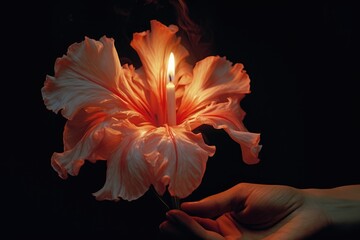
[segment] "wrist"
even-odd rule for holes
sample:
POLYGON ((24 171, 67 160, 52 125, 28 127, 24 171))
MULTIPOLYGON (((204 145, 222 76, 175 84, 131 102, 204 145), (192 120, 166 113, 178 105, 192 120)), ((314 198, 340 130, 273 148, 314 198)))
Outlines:
POLYGON ((336 230, 343 231, 347 232, 352 230, 356 230, 360 228, 360 185, 354 185, 350 186, 339 187, 330 189, 304 189, 303 191, 305 194, 307 200, 313 202, 321 212, 325 215, 328 222, 328 227, 336 230))

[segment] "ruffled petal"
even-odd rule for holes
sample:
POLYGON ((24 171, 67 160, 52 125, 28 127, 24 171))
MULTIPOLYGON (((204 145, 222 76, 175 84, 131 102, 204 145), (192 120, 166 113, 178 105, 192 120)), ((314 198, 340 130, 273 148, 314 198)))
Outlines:
POLYGON ((176 127, 161 127, 153 130, 146 135, 144 150, 145 157, 152 167, 152 182, 157 192, 161 195, 165 192, 167 185, 170 195, 182 198, 186 197, 194 191, 200 184, 206 168, 206 163, 209 156, 213 156, 215 152, 215 147, 206 145, 202 138, 201 134, 195 134, 190 131, 186 131, 182 128, 176 127))
POLYGON ((187 50, 180 44, 180 38, 176 37, 176 33, 178 32, 178 27, 175 25, 166 26, 156 20, 150 21, 151 30, 133 34, 133 39, 130 44, 137 52, 141 60, 143 67, 148 79, 146 80, 156 89, 165 83, 160 81, 167 79, 167 64, 170 53, 173 52, 176 58, 176 68, 180 71, 176 73, 176 75, 174 80, 176 84, 183 75, 191 72, 191 66, 184 60, 189 54, 187 50))
POLYGON ((118 143, 117 149, 112 156, 108 159, 106 181, 104 187, 93 194, 97 200, 118 200, 122 199, 130 201, 134 200, 140 197, 149 189, 151 182, 150 177, 149 164, 145 161, 141 150, 144 146, 144 134, 150 129, 154 127, 148 126, 139 127, 126 120, 119 124, 115 127, 121 132, 121 139, 118 143))
POLYGON ((206 167, 207 158, 215 153, 215 147, 206 145, 201 135, 191 131, 203 124, 209 124, 218 129, 223 129, 241 146, 244 162, 251 164, 259 162, 258 155, 261 148, 259 134, 248 132, 242 122, 245 112, 239 107, 239 102, 250 90, 250 81, 241 64, 234 64, 221 57, 209 57, 197 63, 193 71, 185 59, 189 53, 180 43, 180 38, 176 37, 178 29, 175 25, 166 26, 153 19, 150 31, 135 33, 131 45, 137 52, 143 64, 141 68, 136 70, 130 65, 121 65, 112 39, 104 37, 97 41, 87 38, 82 42, 71 45, 66 55, 56 60, 54 76, 48 76, 41 91, 46 107, 55 112, 61 111, 64 117, 69 118, 64 130, 64 153, 53 153, 51 164, 63 179, 69 175, 77 175, 85 161, 107 160, 106 182, 102 188, 94 194, 98 200, 115 200, 124 199, 130 201, 140 197, 153 185, 158 193, 162 195, 167 189, 172 196, 184 198, 191 194, 201 183, 206 167), (176 73, 174 82, 176 86, 177 126, 168 127, 166 123, 166 104, 167 62, 171 51, 175 54, 176 73))
POLYGON ((212 56, 199 61, 195 66, 193 72, 193 78, 191 83, 186 87, 181 104, 178 110, 178 121, 180 123, 212 102, 226 102, 228 97, 237 98, 242 98, 246 94, 250 93, 250 80, 242 64, 238 63, 234 65, 224 57, 212 56))
POLYGON ((171 52, 173 52, 175 56, 176 72, 174 83, 176 87, 176 95, 177 99, 181 98, 182 96, 184 85, 188 84, 191 73, 191 66, 184 60, 188 56, 188 52, 180 43, 180 38, 176 37, 176 33, 178 32, 178 27, 174 25, 166 26, 155 20, 150 21, 151 30, 146 31, 134 34, 130 45, 135 49, 139 56, 143 65, 142 67, 149 89, 147 89, 151 92, 149 101, 153 112, 155 112, 156 117, 159 126, 165 123, 165 113, 163 110, 166 106, 165 97, 166 99, 166 91, 165 87, 168 80, 167 69, 168 60, 171 52))
POLYGON ((246 113, 241 109, 239 104, 239 100, 235 100, 230 98, 227 102, 219 103, 213 103, 208 106, 204 109, 198 112, 190 119, 185 123, 192 130, 201 125, 206 124, 211 125, 217 129, 224 129, 229 135, 232 139, 240 144, 242 152, 242 157, 244 162, 248 164, 255 164, 259 162, 258 155, 261 149, 261 145, 259 145, 260 138, 260 134, 248 132, 248 131, 243 124, 242 121, 246 113))
POLYGON ((61 109, 64 117, 71 119, 79 109, 90 106, 101 106, 108 109, 115 109, 121 106, 126 108, 126 105, 121 98, 121 91, 119 91, 119 82, 125 80, 124 70, 121 68, 118 56, 115 49, 113 39, 103 37, 98 41, 87 38, 82 42, 73 44, 69 47, 67 54, 57 60, 55 64, 55 76, 47 76, 42 90, 42 95, 47 108, 57 113, 61 109))
POLYGON ((98 112, 89 114, 82 110, 75 115, 73 120, 68 120, 64 132, 64 152, 60 153, 55 152, 51 159, 51 165, 58 173, 61 178, 66 179, 68 174, 76 176, 85 160, 93 161, 106 159, 110 153, 114 151, 114 148, 119 141, 120 133, 114 130, 111 126, 114 122, 114 118, 107 117, 104 113, 98 112))

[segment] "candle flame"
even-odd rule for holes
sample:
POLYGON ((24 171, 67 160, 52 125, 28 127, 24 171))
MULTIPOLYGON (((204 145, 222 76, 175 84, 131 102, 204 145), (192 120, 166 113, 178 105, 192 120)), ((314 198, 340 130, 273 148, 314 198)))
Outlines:
POLYGON ((168 66, 167 75, 170 82, 173 82, 174 81, 175 71, 175 58, 173 52, 171 52, 169 57, 168 66))

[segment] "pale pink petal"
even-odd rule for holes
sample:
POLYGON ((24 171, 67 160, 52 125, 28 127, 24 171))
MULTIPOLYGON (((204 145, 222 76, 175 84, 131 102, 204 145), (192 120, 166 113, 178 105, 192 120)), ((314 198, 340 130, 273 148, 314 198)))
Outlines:
POLYGON ((191 194, 201 183, 206 167, 207 158, 215 153, 215 147, 206 145, 201 135, 191 132, 198 126, 208 124, 218 129, 223 129, 241 146, 244 162, 251 164, 259 162, 258 155, 261 148, 259 134, 248 132, 242 122, 245 113, 240 107, 239 102, 250 90, 250 80, 244 69, 242 64, 233 64, 224 58, 218 57, 209 57, 197 63, 193 71, 185 60, 189 52, 181 45, 180 38, 176 36, 178 29, 175 25, 166 26, 153 19, 151 23, 151 30, 139 33, 135 33, 131 45, 137 52, 143 64, 141 68, 136 70, 130 65, 121 65, 112 39, 104 37, 97 41, 87 38, 82 42, 71 45, 66 55, 56 60, 54 76, 47 76, 42 92, 43 99, 47 108, 55 112, 60 112, 68 119, 64 131, 64 153, 53 153, 51 164, 63 179, 69 175, 77 175, 85 161, 107 160, 107 172, 104 187, 94 194, 98 200, 115 200, 124 199, 130 201, 140 197, 153 185, 158 193, 162 195, 168 189, 170 195, 184 198, 191 194), (170 52, 174 52, 176 65, 175 85, 176 85, 177 126, 169 127, 166 122, 166 103, 167 63, 170 52))
POLYGON ((95 114, 88 114, 82 110, 75 115, 73 120, 68 120, 64 132, 64 152, 60 153, 54 153, 51 159, 51 165, 58 173, 61 178, 67 178, 67 174, 73 175, 77 175, 85 160, 93 161, 100 160, 104 160, 114 149, 114 148, 119 141, 120 133, 114 130, 111 125, 114 124, 114 118, 107 117, 102 113, 98 112, 95 114))
POLYGON ((242 158, 245 163, 250 164, 256 164, 261 160, 257 157, 263 145, 259 145, 260 139, 260 134, 258 133, 245 132, 241 131, 237 131, 233 129, 228 128, 224 128, 224 129, 232 138, 233 139, 240 144, 242 152, 242 158))
POLYGON ((191 83, 187 85, 183 96, 181 104, 178 109, 178 122, 182 122, 212 102, 226 102, 228 97, 237 98, 242 98, 246 94, 250 93, 250 80, 248 75, 244 69, 243 65, 238 63, 234 65, 224 57, 212 56, 199 61, 194 68, 193 73, 193 78, 191 83))
MULTIPOLYGON (((132 111, 114 112, 113 114, 109 114, 109 112, 104 112, 101 108, 95 107, 90 108, 82 109, 77 112, 72 119, 67 121, 65 125, 63 135, 64 151, 70 150, 83 139, 87 134, 98 126, 106 126, 110 132, 112 126, 123 119, 127 119, 127 120, 137 124, 144 121, 141 116, 136 112, 132 111)), ((97 159, 106 159, 111 153, 115 147, 111 141, 101 143, 105 146, 103 146, 97 150, 102 150, 102 152, 96 150, 96 156, 93 154, 94 157, 88 160, 97 159)))
POLYGON ((115 127, 121 132, 121 140, 116 150, 108 160, 107 168, 106 181, 102 189, 93 194, 95 195, 97 200, 118 200, 122 199, 130 201, 134 200, 140 197, 149 189, 151 182, 150 177, 149 164, 144 159, 143 153, 141 150, 144 145, 144 134, 152 128, 152 126, 147 126, 139 127, 130 123, 130 122, 126 120, 119 124, 115 127))
POLYGON ((78 109, 90 106, 102 106, 109 109, 117 108, 126 106, 119 90, 119 81, 124 80, 124 71, 121 67, 114 45, 113 39, 103 37, 98 41, 87 38, 81 43, 76 43, 70 46, 66 55, 61 58, 58 58, 55 64, 55 76, 47 76, 46 80, 42 89, 42 95, 47 108, 57 113, 61 109, 64 117, 71 119, 78 109))
POLYGON ((192 193, 200 184, 204 174, 208 157, 213 155, 215 151, 215 147, 206 145, 203 140, 201 134, 196 134, 178 127, 161 127, 155 129, 147 134, 145 139, 144 152, 146 159, 152 167, 153 176, 152 183, 159 194, 163 194, 167 186, 170 194, 177 197, 182 198, 186 197, 192 193))
POLYGON ((229 135, 232 139, 240 144, 242 152, 242 157, 244 162, 248 164, 255 164, 259 162, 258 155, 261 149, 261 145, 259 145, 260 138, 260 134, 248 132, 248 131, 243 124, 242 121, 246 113, 241 109, 239 104, 239 100, 235 100, 230 98, 228 102, 218 103, 214 103, 214 102, 202 110, 193 115, 186 123, 189 127, 192 130, 201 125, 206 124, 211 125, 217 129, 224 129, 229 135))

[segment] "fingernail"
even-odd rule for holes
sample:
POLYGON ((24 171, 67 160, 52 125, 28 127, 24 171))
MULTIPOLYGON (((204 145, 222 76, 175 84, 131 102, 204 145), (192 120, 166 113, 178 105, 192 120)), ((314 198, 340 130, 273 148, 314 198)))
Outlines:
POLYGON ((175 216, 170 212, 166 212, 166 216, 167 218, 168 219, 173 222, 177 222, 177 220, 175 216))
POLYGON ((189 207, 190 205, 190 207, 195 203, 197 202, 185 202, 183 203, 182 203, 180 207, 181 209, 185 209, 189 207))
POLYGON ((163 231, 165 226, 165 222, 162 222, 159 226, 160 231, 163 231))

